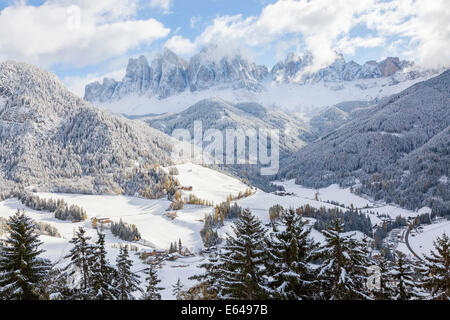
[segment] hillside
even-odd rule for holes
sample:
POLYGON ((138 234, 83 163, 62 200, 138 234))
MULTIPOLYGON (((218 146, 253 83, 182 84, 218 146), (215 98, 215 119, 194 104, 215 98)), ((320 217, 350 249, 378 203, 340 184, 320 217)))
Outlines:
POLYGON ((378 199, 385 199, 412 209, 418 208, 426 205, 439 210, 448 210, 450 192, 447 180, 450 163, 449 149, 450 101, 450 70, 436 77, 417 84, 367 109, 354 119, 320 140, 305 147, 285 163, 280 172, 280 177, 295 178, 297 183, 308 186, 321 187, 334 183, 348 186, 360 182, 360 190, 378 199))
POLYGON ((291 154, 311 141, 316 137, 309 132, 309 126, 302 120, 296 117, 274 109, 268 109, 256 103, 231 103, 219 98, 213 98, 200 101, 180 113, 141 118, 151 126, 170 135, 176 129, 188 129, 193 137, 194 127, 194 121, 202 121, 203 129, 205 131, 210 128, 222 131, 225 137, 225 129, 240 129, 244 130, 253 129, 276 129, 280 131, 280 153, 283 155, 291 154))
POLYGON ((135 194, 145 183, 149 183, 155 179, 140 171, 140 166, 155 164, 169 164, 171 147, 170 138, 138 121, 132 122, 99 110, 69 92, 54 75, 30 65, 9 61, 0 63, 0 176, 4 181, 3 185, 39 186, 50 189, 85 192, 123 192, 135 194))

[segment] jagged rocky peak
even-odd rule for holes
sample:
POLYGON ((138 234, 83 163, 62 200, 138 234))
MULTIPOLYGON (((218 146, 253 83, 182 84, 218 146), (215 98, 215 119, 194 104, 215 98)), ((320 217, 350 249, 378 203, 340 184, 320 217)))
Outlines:
POLYGON ((390 76, 402 69, 401 63, 399 58, 397 57, 388 57, 379 63, 378 66, 383 77, 390 76))
MULTIPOLYGON (((233 90, 246 96, 255 96, 271 89, 270 82, 294 84, 314 84, 322 82, 339 83, 331 86, 331 90, 339 90, 346 86, 343 82, 389 77, 392 85, 400 82, 429 76, 438 72, 434 70, 424 70, 417 67, 411 68, 412 62, 402 61, 398 58, 389 57, 379 62, 369 61, 361 65, 354 61, 346 62, 343 55, 336 52, 336 58, 333 63, 317 71, 312 71, 314 57, 309 51, 299 54, 291 53, 283 60, 274 65, 270 72, 266 66, 256 64, 238 49, 225 47, 221 45, 207 45, 187 61, 168 48, 164 48, 163 52, 156 55, 150 64, 144 56, 130 59, 124 77, 121 81, 110 79, 104 79, 102 83, 96 82, 87 85, 85 89, 85 99, 92 102, 109 103, 114 103, 126 97, 149 98, 165 99, 183 93, 196 92, 205 90, 233 90)), ((357 82, 362 91, 367 85, 357 82)))
POLYGON ((151 69, 145 56, 141 55, 140 57, 135 59, 131 58, 128 63, 125 76, 122 83, 130 83, 131 91, 136 91, 142 94, 150 88, 151 82, 151 69))
POLYGON ((222 48, 217 45, 207 45, 200 52, 192 57, 189 63, 188 74, 191 91, 195 91, 209 88, 218 85, 231 85, 234 89, 243 88, 258 92, 261 88, 259 82, 267 76, 268 72, 267 67, 263 66, 259 66, 254 63, 249 61, 239 50, 230 51, 222 48))
POLYGON ((368 79, 385 77, 389 77, 402 70, 413 65, 413 62, 403 61, 396 57, 389 57, 379 62, 373 61, 369 61, 361 65, 354 61, 346 62, 342 54, 336 52, 336 59, 332 64, 313 73, 307 72, 307 68, 312 65, 312 56, 309 52, 302 55, 290 53, 284 61, 281 61, 274 66, 271 72, 273 80, 277 82, 288 82, 302 83, 326 81, 327 82, 346 81, 350 81, 362 79, 368 79))
POLYGON ((103 83, 95 82, 87 85, 85 91, 85 99, 89 101, 105 102, 111 100, 118 100, 130 94, 154 96, 163 99, 186 90, 195 91, 204 90, 216 86, 237 89, 242 88, 253 91, 259 91, 263 88, 260 83, 268 74, 267 66, 259 66, 245 58, 239 51, 226 50, 216 45, 210 45, 205 47, 188 62, 169 49, 165 47, 161 55, 157 53, 150 66, 144 56, 129 59, 125 77, 120 81, 109 79, 104 79, 103 83))
POLYGON ((160 98, 165 98, 176 93, 182 92, 186 89, 188 84, 187 80, 186 71, 188 64, 185 60, 178 56, 171 50, 165 47, 162 55, 158 54, 152 62, 151 67, 153 73, 152 76, 152 92, 160 98))

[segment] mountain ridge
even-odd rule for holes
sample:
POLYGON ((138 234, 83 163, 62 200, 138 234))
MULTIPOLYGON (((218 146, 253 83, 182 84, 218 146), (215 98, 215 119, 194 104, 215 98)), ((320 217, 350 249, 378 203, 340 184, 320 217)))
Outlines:
MULTIPOLYGON (((438 70, 423 70, 408 61, 402 61, 395 57, 389 57, 379 62, 369 61, 361 66, 354 61, 346 62, 342 55, 338 55, 336 60, 328 66, 313 72, 309 71, 314 58, 308 52, 302 55, 289 54, 284 61, 280 61, 269 70, 266 66, 256 64, 247 58, 239 52, 225 54, 220 52, 220 47, 213 45, 205 46, 199 53, 193 55, 188 61, 178 56, 168 48, 164 48, 163 53, 157 55, 150 64, 143 55, 137 58, 130 58, 126 70, 126 74, 120 82, 106 77, 102 82, 97 81, 86 85, 84 99, 91 102, 104 103, 121 100, 133 94, 150 98, 165 99, 187 92, 194 93, 212 89, 221 90, 227 89, 234 90, 246 90, 254 96, 270 89, 271 84, 290 84, 301 85, 322 83, 328 83, 328 87, 335 91, 341 90, 340 84, 354 81, 371 80, 392 78, 388 85, 395 85, 401 82, 409 81, 435 74, 438 70)), ((361 90, 366 90, 368 85, 363 82, 359 85, 361 90)))
POLYGON ((401 205, 410 209, 426 206, 442 209, 449 206, 450 196, 449 186, 439 182, 442 176, 449 177, 450 157, 448 152, 450 117, 448 110, 450 103, 450 69, 440 75, 429 80, 419 83, 368 108, 364 112, 343 125, 332 133, 303 148, 294 156, 285 162, 279 174, 279 178, 296 179, 297 183, 307 186, 320 187, 335 183, 350 187, 360 182, 359 190, 377 199, 384 199, 401 205), (424 168, 429 168, 429 170, 424 175, 424 168))
POLYGON ((141 180, 147 180, 148 184, 152 185, 152 178, 140 169, 145 164, 171 164, 170 155, 172 144, 171 138, 141 122, 124 119, 96 108, 68 91, 55 75, 28 64, 8 61, 0 63, 0 96, 3 102, 0 108, 0 177, 6 186, 38 185, 50 190, 61 188, 66 191, 99 192, 111 193, 118 192, 137 194, 143 185, 141 180))

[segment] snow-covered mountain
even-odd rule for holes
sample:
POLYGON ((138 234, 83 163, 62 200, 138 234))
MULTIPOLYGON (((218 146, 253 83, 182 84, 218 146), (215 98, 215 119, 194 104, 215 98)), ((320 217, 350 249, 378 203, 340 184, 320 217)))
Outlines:
POLYGON ((239 54, 232 56, 225 55, 219 56, 215 46, 208 46, 192 57, 189 62, 179 57, 169 49, 165 47, 162 55, 157 55, 150 65, 144 56, 129 60, 125 75, 121 82, 106 77, 102 83, 96 82, 86 85, 85 99, 94 102, 106 102, 112 100, 119 100, 130 94, 145 95, 150 98, 154 96, 160 99, 164 99, 186 90, 193 92, 219 86, 225 86, 237 89, 244 88, 253 91, 261 91, 261 82, 268 74, 267 68, 250 62, 239 54))
POLYGON ((439 210, 448 210, 450 195, 448 180, 450 164, 449 152, 450 148, 450 69, 442 74, 429 80, 417 84, 400 93, 384 99, 375 106, 366 108, 339 128, 302 149, 281 167, 280 177, 295 178, 297 183, 308 186, 321 187, 336 183, 349 186, 359 182, 361 191, 377 199, 383 199, 397 203, 404 207, 414 209, 428 206, 439 212, 439 210))
POLYGON ((166 164, 170 163, 171 138, 139 121, 131 121, 97 109, 68 91, 55 75, 30 65, 9 61, 0 63, 0 178, 3 188, 7 185, 32 185, 47 186, 51 189, 61 185, 64 190, 77 190, 85 192, 122 192, 134 194, 140 187, 134 179, 143 179, 134 176, 129 171, 142 165, 157 163, 166 164))
POLYGON ((125 75, 122 81, 106 78, 102 81, 86 85, 84 98, 88 101, 98 104, 114 112, 138 115, 152 113, 179 112, 201 100, 216 97, 235 103, 249 101, 290 111, 304 112, 350 100, 370 100, 382 98, 401 91, 414 84, 437 74, 438 70, 424 70, 410 62, 390 57, 380 62, 370 61, 360 65, 353 61, 346 62, 341 55, 330 65, 315 72, 310 72, 313 59, 310 54, 299 55, 289 54, 285 60, 278 63, 269 71, 266 66, 257 65, 238 51, 224 53, 217 46, 211 45, 206 47, 186 61, 167 48, 149 64, 145 57, 133 58, 129 60, 125 75))
POLYGON ((284 61, 278 62, 272 69, 271 74, 273 81, 279 82, 304 84, 309 83, 315 83, 323 81, 328 82, 351 81, 365 79, 373 79, 393 76, 397 81, 412 80, 434 72, 426 70, 420 70, 414 67, 414 63, 407 61, 401 61, 396 57, 389 57, 379 62, 373 61, 369 61, 361 65, 353 61, 346 62, 343 55, 338 54, 338 58, 330 65, 315 72, 310 72, 313 62, 313 58, 311 54, 297 55, 290 53, 284 61), (398 71, 404 71, 397 75, 398 71))
POLYGON ((240 129, 244 130, 252 129, 256 130, 261 129, 277 129, 280 133, 280 151, 282 156, 291 154, 318 137, 310 133, 308 124, 304 120, 277 110, 266 108, 256 103, 238 103, 234 104, 218 98, 212 98, 200 101, 182 112, 174 114, 144 117, 140 118, 153 127, 170 135, 175 129, 188 129, 193 137, 194 131, 194 121, 201 121, 204 131, 211 128, 223 131, 225 137, 225 129, 240 129))

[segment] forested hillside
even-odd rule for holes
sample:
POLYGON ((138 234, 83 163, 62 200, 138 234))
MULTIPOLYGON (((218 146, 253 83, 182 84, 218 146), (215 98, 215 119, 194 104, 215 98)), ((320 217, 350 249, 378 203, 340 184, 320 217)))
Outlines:
POLYGON ((321 187, 334 183, 348 186, 360 182, 361 186, 358 190, 376 198, 394 202, 411 209, 427 206, 441 210, 448 210, 450 193, 448 181, 450 162, 449 148, 450 102, 450 70, 436 77, 415 85, 397 94, 366 110, 354 119, 320 140, 303 148, 283 165, 278 177, 287 178, 295 178, 297 183, 308 186, 321 187))
POLYGON ((4 181, 3 185, 38 185, 48 189, 64 191, 129 193, 134 194, 162 179, 160 172, 149 173, 153 164, 168 164, 171 147, 170 138, 138 121, 131 122, 95 108, 69 92, 55 76, 36 67, 25 64, 9 61, 0 63, 0 177, 4 181))

